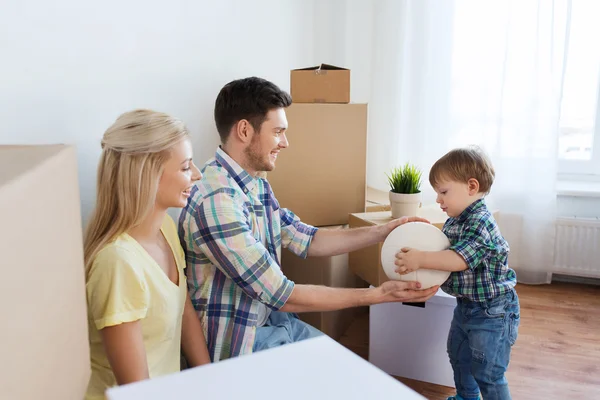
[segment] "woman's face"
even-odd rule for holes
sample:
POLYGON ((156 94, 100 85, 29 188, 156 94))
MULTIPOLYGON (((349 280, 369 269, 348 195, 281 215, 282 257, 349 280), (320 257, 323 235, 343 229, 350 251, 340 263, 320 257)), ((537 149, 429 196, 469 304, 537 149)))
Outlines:
POLYGON ((189 139, 185 139, 174 145, 170 150, 170 157, 164 165, 164 169, 159 183, 156 201, 157 207, 165 209, 173 207, 177 208, 181 208, 186 206, 193 184, 202 177, 201 173, 192 160, 193 151, 191 143, 189 139))

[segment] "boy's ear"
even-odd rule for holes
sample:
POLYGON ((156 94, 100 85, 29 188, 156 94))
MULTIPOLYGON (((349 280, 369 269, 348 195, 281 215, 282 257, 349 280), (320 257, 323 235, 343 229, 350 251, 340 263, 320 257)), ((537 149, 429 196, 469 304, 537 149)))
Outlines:
POLYGON ((468 183, 468 194, 472 196, 477 194, 478 192, 479 194, 479 188, 480 186, 478 180, 474 178, 470 178, 467 183, 468 183))

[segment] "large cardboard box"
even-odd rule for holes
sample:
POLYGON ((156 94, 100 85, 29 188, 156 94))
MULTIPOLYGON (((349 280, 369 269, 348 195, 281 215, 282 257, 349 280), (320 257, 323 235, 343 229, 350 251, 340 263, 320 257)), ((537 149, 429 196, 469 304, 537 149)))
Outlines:
MULTIPOLYGON (((331 287, 352 288, 363 285, 349 269, 348 262, 348 254, 329 257, 310 257, 303 259, 283 248, 282 255, 282 272, 297 284, 323 285, 331 287)), ((355 308, 326 312, 299 313, 300 318, 334 339, 339 340, 349 327, 357 312, 355 308)), ((340 227, 327 227, 327 229, 343 229, 340 227)))
MULTIPOLYGON (((349 253, 349 262, 350 270, 371 285, 378 286, 385 281, 389 280, 381 265, 380 255, 383 242, 349 253)), ((382 225, 392 221, 391 211, 382 211, 378 212, 356 213, 350 215, 349 220, 349 228, 378 225, 382 225)), ((417 215, 428 220, 437 228, 441 229, 448 217, 437 205, 428 205, 418 209, 417 215)), ((499 213, 493 212, 494 217, 497 219, 499 213)))
POLYGON ((292 101, 296 103, 350 103, 350 70, 326 64, 322 64, 317 66, 292 70, 290 74, 292 101))
POLYGON ((275 170, 268 173, 268 179, 281 206, 291 209, 295 213, 306 223, 316 226, 347 225, 349 213, 365 212, 366 191, 367 104, 292 104, 287 110, 289 148, 283 150, 278 158, 275 170))
POLYGON ((0 398, 15 400, 23 399, 80 400, 84 397, 90 375, 90 369, 82 241, 82 228, 75 148, 59 145, 47 146, 0 146, 0 320, 2 324, 0 331, 0 398))

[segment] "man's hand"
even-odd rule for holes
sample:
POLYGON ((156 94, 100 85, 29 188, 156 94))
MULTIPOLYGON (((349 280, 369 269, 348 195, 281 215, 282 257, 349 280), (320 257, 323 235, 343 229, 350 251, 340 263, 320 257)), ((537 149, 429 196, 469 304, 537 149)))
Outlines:
POLYGON ((380 242, 383 242, 388 235, 397 227, 404 224, 411 222, 418 222, 431 223, 428 220, 423 218, 414 216, 412 217, 407 217, 405 216, 400 218, 393 220, 385 224, 380 226, 380 242))
POLYGON ((431 288, 423 290, 418 290, 421 285, 417 282, 393 281, 387 281, 375 289, 378 293, 378 299, 374 304, 390 302, 424 302, 435 295, 440 286, 435 286, 431 288))
POLYGON ((395 271, 400 274, 404 275, 410 273, 419 269, 422 265, 424 256, 423 252, 415 249, 409 248, 402 248, 401 251, 396 254, 396 259, 395 264, 397 267, 395 271))

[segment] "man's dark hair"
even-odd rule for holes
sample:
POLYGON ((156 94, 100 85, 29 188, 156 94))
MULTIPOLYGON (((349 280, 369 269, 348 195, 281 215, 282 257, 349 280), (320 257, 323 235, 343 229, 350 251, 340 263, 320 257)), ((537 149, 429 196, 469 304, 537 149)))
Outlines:
POLYGON ((251 77, 232 81, 225 85, 218 94, 215 104, 214 115, 216 126, 220 136, 222 144, 226 142, 233 125, 243 119, 247 119, 254 129, 259 132, 268 112, 274 109, 281 108, 286 108, 290 106, 292 102, 290 95, 271 82, 261 78, 255 77, 251 77))

